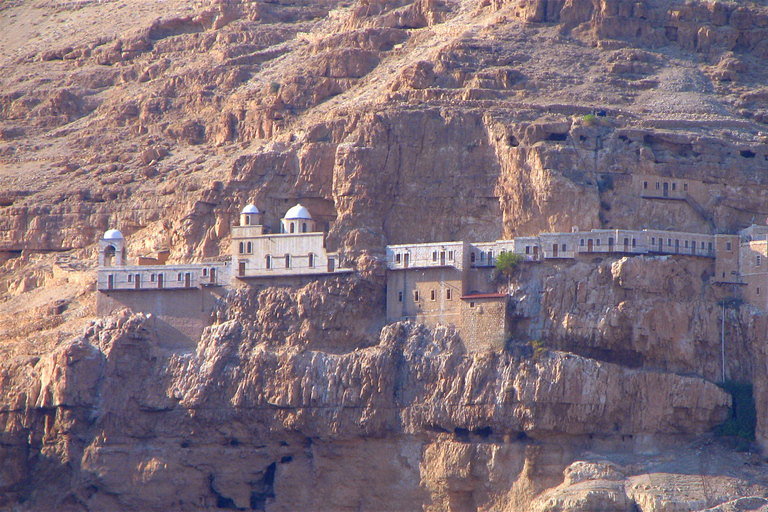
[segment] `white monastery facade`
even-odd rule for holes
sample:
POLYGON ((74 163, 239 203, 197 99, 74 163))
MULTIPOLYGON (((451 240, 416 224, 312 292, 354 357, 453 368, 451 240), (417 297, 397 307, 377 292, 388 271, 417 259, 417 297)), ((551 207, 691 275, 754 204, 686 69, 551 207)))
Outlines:
POLYGON ((105 233, 99 242, 99 264, 97 280, 97 313, 102 316, 123 308, 152 314, 156 329, 168 339, 185 339, 188 343, 196 342, 205 326, 210 324, 212 311, 217 303, 231 288, 243 285, 259 287, 278 285, 299 285, 309 280, 331 275, 343 275, 353 271, 340 265, 339 255, 326 251, 326 233, 317 230, 317 225, 307 208, 299 204, 289 209, 285 214, 276 233, 262 223, 262 215, 256 206, 249 204, 241 212, 238 225, 232 226, 231 254, 228 258, 198 263, 167 263, 168 253, 159 253, 156 258, 139 257, 133 262, 128 262, 125 238, 119 230, 111 229, 105 233))
MULTIPOLYGON (((431 325, 452 324, 458 328, 468 350, 482 350, 503 346, 507 333, 506 306, 509 300, 509 294, 498 293, 488 278, 499 254, 509 252, 520 255, 525 262, 538 263, 549 261, 577 260, 590 261, 596 257, 645 255, 670 257, 683 256, 714 260, 714 272, 709 281, 716 284, 736 285, 747 302, 768 312, 768 226, 752 226, 736 234, 708 234, 646 229, 642 230, 598 229, 565 233, 544 233, 534 236, 480 243, 456 242, 390 245, 386 247, 387 274, 387 322, 408 318, 431 325)), ((678 192, 676 184, 671 192, 678 192)))
MULTIPOLYGON (((706 258, 715 261, 710 282, 737 286, 747 302, 768 311, 768 226, 752 226, 736 234, 706 234, 659 230, 598 229, 563 233, 549 233, 490 242, 459 241, 392 245, 386 246, 387 286, 386 318, 388 322, 411 319, 431 325, 452 324, 457 327, 469 351, 502 348, 507 335, 509 294, 498 292, 488 278, 499 254, 506 252, 518 253, 524 262, 539 263, 551 260, 575 260, 592 261, 595 257, 644 255, 706 258)), ((100 316, 125 307, 155 315, 158 331, 167 330, 169 336, 195 341, 209 322, 216 303, 234 286, 296 286, 321 277, 348 274, 354 270, 342 266, 338 254, 326 250, 326 233, 317 229, 317 224, 306 207, 298 204, 287 210, 274 232, 262 222, 262 212, 251 203, 241 210, 238 224, 231 227, 231 252, 229 257, 202 263, 167 264, 168 252, 153 257, 140 257, 133 263, 128 263, 125 239, 119 231, 111 229, 99 240, 99 257, 97 309, 100 316)), ((659 186, 659 195, 688 194, 686 183, 659 186)), ((656 185, 643 182, 644 189, 656 194, 656 185)))

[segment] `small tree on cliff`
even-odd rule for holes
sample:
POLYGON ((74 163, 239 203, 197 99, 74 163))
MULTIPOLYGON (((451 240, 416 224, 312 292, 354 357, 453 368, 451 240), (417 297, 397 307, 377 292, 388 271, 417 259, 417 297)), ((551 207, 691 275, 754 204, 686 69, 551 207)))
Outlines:
POLYGON ((497 271, 506 276, 508 281, 508 285, 507 292, 509 293, 511 289, 511 279, 513 275, 518 268, 523 259, 523 257, 519 254, 511 252, 502 252, 497 256, 495 266, 497 271))

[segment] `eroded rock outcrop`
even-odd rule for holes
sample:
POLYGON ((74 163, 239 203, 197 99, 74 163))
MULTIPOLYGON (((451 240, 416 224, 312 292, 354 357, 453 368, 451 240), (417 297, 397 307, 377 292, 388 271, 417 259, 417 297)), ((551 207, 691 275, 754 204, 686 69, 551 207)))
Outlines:
MULTIPOLYGON (((36 506, 75 504, 82 509, 163 509, 172 495, 183 509, 199 501, 230 500, 239 507, 251 506, 255 499, 279 509, 311 504, 311 497, 282 497, 274 489, 299 485, 293 478, 321 478, 311 464, 297 474, 265 464, 260 470, 242 471, 249 450, 242 447, 233 461, 227 448, 211 456, 212 445, 240 446, 266 435, 262 455, 283 452, 281 464, 287 464, 297 449, 304 458, 310 442, 365 443, 365 439, 382 439, 397 433, 409 447, 405 473, 431 475, 437 448, 429 439, 443 432, 494 440, 509 437, 513 445, 492 447, 527 461, 529 444, 552 437, 584 438, 589 435, 664 439, 703 432, 726 418, 730 396, 701 379, 634 370, 556 352, 531 360, 496 354, 469 356, 463 353, 457 335, 450 329, 431 330, 405 323, 386 327, 377 346, 337 355, 294 347, 247 346, 242 327, 231 320, 207 329, 196 352, 181 354, 164 351, 145 326, 144 316, 124 314, 95 323, 84 336, 61 346, 56 352, 39 360, 6 363, 3 386, 7 471, 55 480, 58 486, 40 490, 21 477, 3 484, 6 496, 28 496, 36 506), (147 492, 129 491, 127 482, 152 483, 147 492), (211 478, 211 486, 188 486, 190 480, 211 478), (54 477, 58 465, 75 478, 54 477)), ((415 477, 401 484, 407 489, 405 502, 392 497, 393 508, 411 508, 410 501, 424 492, 415 477)), ((512 492, 517 479, 507 479, 508 489, 496 488, 495 493, 512 492)), ((320 466, 329 455, 316 453, 320 466)), ((384 466, 398 463, 384 456, 384 466)))

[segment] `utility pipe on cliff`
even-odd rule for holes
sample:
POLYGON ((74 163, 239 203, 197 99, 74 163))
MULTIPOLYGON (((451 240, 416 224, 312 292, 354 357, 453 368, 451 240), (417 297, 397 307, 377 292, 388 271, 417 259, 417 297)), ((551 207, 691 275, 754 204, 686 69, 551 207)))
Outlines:
POLYGON ((725 352, 724 333, 725 311, 725 300, 723 300, 722 305, 721 331, 721 347, 722 369, 722 382, 725 383, 725 352))

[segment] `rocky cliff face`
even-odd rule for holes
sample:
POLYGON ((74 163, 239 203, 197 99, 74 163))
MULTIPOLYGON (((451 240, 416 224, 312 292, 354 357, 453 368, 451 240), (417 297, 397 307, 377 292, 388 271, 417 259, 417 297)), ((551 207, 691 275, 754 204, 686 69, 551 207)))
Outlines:
MULTIPOLYGON (((686 258, 610 260, 524 268, 516 301, 514 337, 503 355, 463 355, 453 332, 402 324, 382 328, 384 276, 379 258, 386 243, 490 239, 574 228, 647 228, 726 232, 765 221, 768 102, 765 28, 768 12, 761 2, 508 1, 202 2, 135 2, 10 2, 0 7, 0 85, 0 337, 2 353, 2 507, 36 510, 298 509, 357 510, 684 510, 760 508, 763 502, 738 500, 768 493, 756 456, 732 453, 700 436, 724 419, 730 398, 711 383, 720 376, 718 301, 737 292, 710 285, 711 264, 686 258), (229 227, 243 203, 255 202, 271 225, 299 198, 329 231, 328 243, 358 268, 359 278, 285 289, 233 292, 193 353, 171 352, 145 328, 141 315, 93 321, 93 244, 105 229, 118 226, 127 236, 130 256, 169 247, 172 261, 218 256, 228 251, 229 227), (689 179, 696 192, 686 201, 641 198, 637 185, 642 176, 689 179), (550 351, 525 348, 536 339, 550 351), (673 494, 670 474, 685 492, 673 494)), ((754 383, 760 441, 767 440, 765 313, 743 306, 726 310, 727 376, 754 383)))
MULTIPOLYGON (((731 397, 703 379, 653 372, 640 372, 555 351, 530 360, 499 354, 466 356, 455 333, 446 328, 432 332, 412 324, 395 324, 383 330, 378 345, 339 355, 287 346, 244 345, 242 329, 254 326, 230 320, 208 329, 195 352, 184 354, 166 352, 144 325, 144 316, 125 314, 92 324, 84 336, 63 345, 41 360, 18 360, 4 364, 2 417, 5 425, 4 461, 6 505, 18 499, 31 500, 37 507, 127 510, 161 510, 170 503, 182 510, 233 503, 236 508, 292 510, 325 504, 334 509, 370 508, 411 509, 427 501, 450 503, 456 493, 491 508, 526 499, 526 485, 541 489, 544 483, 525 474, 524 466, 551 449, 546 440, 572 438, 575 445, 599 445, 593 438, 606 438, 606 443, 657 452, 669 436, 698 434, 725 419, 731 397), (383 480, 370 482, 368 489, 322 490, 323 483, 339 485, 322 470, 328 465, 341 472, 346 464, 363 465, 363 480, 380 463, 383 480), (481 477, 460 477, 481 459, 501 481, 489 492, 481 477), (320 494, 293 491, 307 482, 318 485, 320 494), (29 483, 29 477, 53 483, 42 488, 29 483), (403 489, 400 496, 386 495, 393 484, 403 489), (339 464, 345 451, 358 452, 339 464), (394 448, 400 456, 384 455, 394 448)), ((555 466, 573 455, 559 453, 555 466)))

